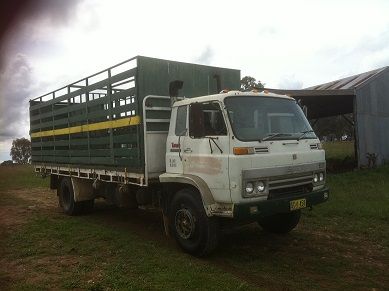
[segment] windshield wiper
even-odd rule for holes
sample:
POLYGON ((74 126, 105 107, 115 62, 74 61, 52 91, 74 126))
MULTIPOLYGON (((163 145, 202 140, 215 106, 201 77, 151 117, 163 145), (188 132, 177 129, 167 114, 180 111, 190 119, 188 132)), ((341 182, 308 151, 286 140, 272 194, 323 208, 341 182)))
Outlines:
POLYGON ((275 137, 280 136, 284 136, 286 135, 287 136, 291 134, 281 133, 275 133, 264 137, 264 138, 259 140, 260 142, 263 141, 269 140, 274 138, 275 137))
POLYGON ((297 139, 297 141, 298 141, 303 138, 306 134, 314 132, 314 130, 305 130, 307 131, 302 131, 301 134, 297 139))

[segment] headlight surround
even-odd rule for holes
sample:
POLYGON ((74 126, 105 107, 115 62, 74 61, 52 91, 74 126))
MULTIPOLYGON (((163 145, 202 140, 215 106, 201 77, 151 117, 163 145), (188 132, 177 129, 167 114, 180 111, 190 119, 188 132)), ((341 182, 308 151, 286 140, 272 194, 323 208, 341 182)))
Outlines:
POLYGON ((325 172, 316 172, 318 173, 314 173, 313 178, 313 183, 314 185, 323 184, 325 183, 325 172))
POLYGON ((253 180, 255 181, 247 181, 244 185, 243 197, 248 198, 249 198, 266 195, 267 193, 267 185, 266 181, 262 180, 256 180, 258 181, 253 180))

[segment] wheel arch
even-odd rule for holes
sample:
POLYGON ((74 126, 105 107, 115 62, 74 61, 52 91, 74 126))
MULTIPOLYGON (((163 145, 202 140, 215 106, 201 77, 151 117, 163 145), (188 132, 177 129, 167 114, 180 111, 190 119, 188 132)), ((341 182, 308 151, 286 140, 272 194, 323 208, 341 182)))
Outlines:
POLYGON ((74 177, 70 177, 72 186, 73 186, 74 196, 75 201, 77 202, 90 200, 95 198, 95 196, 93 192, 93 181, 88 179, 82 179, 74 177))
POLYGON ((168 188, 173 188, 175 193, 176 192, 181 189, 189 186, 193 188, 199 192, 205 212, 206 212, 207 216, 212 216, 211 205, 215 204, 215 201, 211 192, 207 184, 200 177, 193 175, 185 174, 187 175, 175 174, 168 174, 166 173, 159 176, 159 178, 161 183, 168 185, 168 188))
POLYGON ((86 179, 82 179, 70 176, 60 175, 51 175, 50 184, 50 188, 53 189, 57 189, 57 197, 59 192, 58 191, 63 179, 68 179, 70 183, 69 187, 72 187, 75 202, 85 201, 90 200, 95 198, 95 196, 93 192, 93 186, 92 188, 93 181, 86 179))

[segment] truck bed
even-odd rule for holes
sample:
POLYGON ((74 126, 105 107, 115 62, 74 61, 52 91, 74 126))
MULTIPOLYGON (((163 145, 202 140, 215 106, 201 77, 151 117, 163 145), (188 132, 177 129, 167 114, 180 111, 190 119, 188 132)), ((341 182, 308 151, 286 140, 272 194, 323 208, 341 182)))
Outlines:
POLYGON ((184 82, 183 88, 179 91, 180 95, 188 97, 217 93, 220 87, 234 89, 239 88, 240 72, 235 70, 169 61, 138 56, 30 101, 30 132, 32 144, 32 161, 37 171, 49 174, 74 175, 85 178, 90 178, 100 175, 111 181, 128 181, 139 184, 147 184, 148 178, 155 177, 164 171, 164 158, 161 158, 161 151, 165 149, 161 144, 167 135, 170 117, 170 97, 151 98, 148 104, 144 104, 145 97, 149 95, 171 96, 170 85, 177 80, 184 82))

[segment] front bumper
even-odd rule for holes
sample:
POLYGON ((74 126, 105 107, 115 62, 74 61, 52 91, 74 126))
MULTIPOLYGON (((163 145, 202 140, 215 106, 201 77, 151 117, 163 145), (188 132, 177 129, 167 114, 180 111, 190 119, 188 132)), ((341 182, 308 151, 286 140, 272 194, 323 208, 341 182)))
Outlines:
POLYGON ((306 207, 311 207, 311 206, 325 202, 329 199, 329 190, 326 186, 324 188, 316 191, 299 195, 294 195, 291 197, 287 197, 279 199, 261 201, 257 202, 235 204, 233 210, 233 217, 236 219, 250 219, 261 216, 268 216, 279 213, 283 213, 290 212, 290 201, 301 199, 306 199, 306 207))

